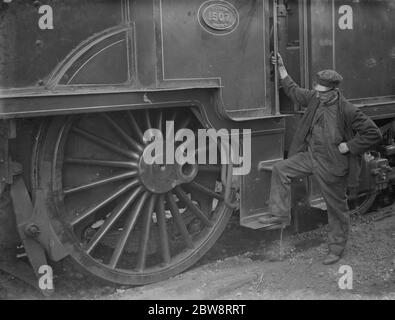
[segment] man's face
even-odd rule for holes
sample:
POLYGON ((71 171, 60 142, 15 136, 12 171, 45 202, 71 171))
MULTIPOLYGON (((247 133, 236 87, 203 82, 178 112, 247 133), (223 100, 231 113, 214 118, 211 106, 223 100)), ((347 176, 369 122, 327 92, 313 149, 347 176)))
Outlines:
POLYGON ((330 91, 334 89, 329 87, 323 86, 315 82, 313 85, 313 89, 319 93, 325 93, 330 91))
POLYGON ((321 99, 325 100, 326 98, 327 100, 330 95, 333 90, 334 89, 329 87, 323 86, 321 85, 315 82, 314 81, 313 87, 316 92, 316 94, 317 98, 321 100, 321 99))

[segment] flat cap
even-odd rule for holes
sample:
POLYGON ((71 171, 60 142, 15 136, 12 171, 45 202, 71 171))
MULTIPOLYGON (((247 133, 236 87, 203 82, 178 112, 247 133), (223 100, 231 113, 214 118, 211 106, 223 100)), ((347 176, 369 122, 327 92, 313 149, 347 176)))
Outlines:
POLYGON ((334 70, 327 69, 329 70, 325 70, 319 71, 316 75, 316 82, 321 85, 327 87, 331 88, 335 88, 339 86, 343 79, 343 77, 338 73, 334 70))

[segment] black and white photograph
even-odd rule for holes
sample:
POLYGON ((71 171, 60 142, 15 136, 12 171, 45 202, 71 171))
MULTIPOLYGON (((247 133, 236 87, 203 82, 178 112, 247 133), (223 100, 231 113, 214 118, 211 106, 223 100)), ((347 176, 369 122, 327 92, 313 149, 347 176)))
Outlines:
POLYGON ((217 315, 236 319, 253 314, 253 301, 294 300, 395 300, 395 0, 0 0, 0 300, 112 300, 130 302, 137 318, 203 318, 217 315))

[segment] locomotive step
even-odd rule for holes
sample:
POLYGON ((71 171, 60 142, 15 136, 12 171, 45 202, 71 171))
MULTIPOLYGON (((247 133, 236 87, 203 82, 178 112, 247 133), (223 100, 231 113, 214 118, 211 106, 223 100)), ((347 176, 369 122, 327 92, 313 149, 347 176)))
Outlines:
POLYGON ((252 215, 245 217, 240 220, 240 225, 244 227, 250 228, 255 230, 264 228, 266 226, 261 222, 263 218, 267 216, 269 212, 265 211, 266 212, 263 212, 252 215))

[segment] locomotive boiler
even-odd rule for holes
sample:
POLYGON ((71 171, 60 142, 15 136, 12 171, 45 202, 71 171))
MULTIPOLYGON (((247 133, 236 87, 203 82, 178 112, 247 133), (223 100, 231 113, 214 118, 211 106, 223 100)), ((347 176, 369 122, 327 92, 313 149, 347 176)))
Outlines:
MULTIPOLYGON (((344 76, 343 94, 376 122, 384 136, 382 143, 361 158, 360 184, 348 188, 352 214, 365 213, 380 192, 390 190, 394 179, 395 81, 395 2, 390 0, 189 0, 1 0, 0 5, 0 183, 1 190, 0 229, 0 245, 8 262, 13 259, 15 246, 22 244, 34 272, 39 277, 41 267, 68 258, 89 274, 117 284, 138 285, 159 281, 175 275, 190 267, 210 249, 224 230, 233 212, 238 212, 242 227, 260 229, 259 217, 267 213, 272 164, 285 158, 298 121, 303 113, 286 98, 278 84, 276 72, 270 62, 270 53, 280 51, 291 76, 304 87, 310 87, 315 73, 322 69, 335 69, 344 76), (248 173, 232 177, 233 166, 224 162, 196 164, 148 164, 142 160, 152 141, 144 136, 148 129, 160 130, 167 141, 166 124, 174 123, 173 131, 185 128, 195 132, 201 129, 251 130, 251 167, 248 173)), ((306 213, 312 208, 326 209, 314 179, 293 181, 293 229, 298 232, 306 213)))

